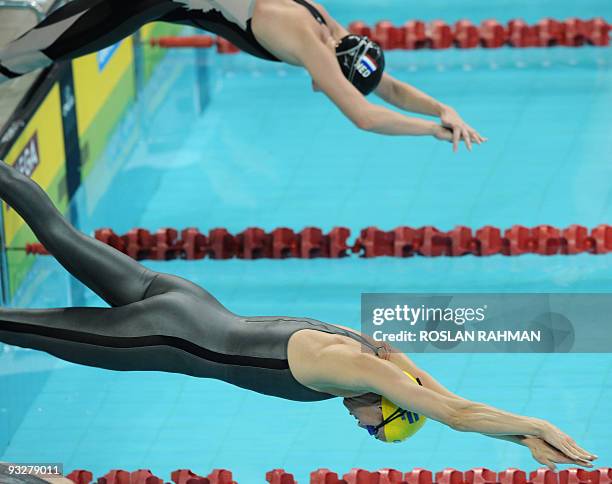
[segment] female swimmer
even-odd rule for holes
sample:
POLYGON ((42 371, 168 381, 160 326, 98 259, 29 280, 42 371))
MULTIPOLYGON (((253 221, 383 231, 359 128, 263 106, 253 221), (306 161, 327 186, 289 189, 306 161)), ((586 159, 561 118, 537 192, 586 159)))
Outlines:
POLYGON ((342 396, 349 410, 374 437, 385 441, 385 422, 379 421, 381 396, 397 405, 438 421, 458 431, 477 432, 528 446, 539 461, 554 468, 554 462, 568 462, 590 467, 595 456, 582 449, 568 436, 545 420, 520 416, 462 398, 450 392, 403 354, 394 352, 353 330, 307 318, 239 316, 229 311, 204 289, 180 277, 151 271, 119 251, 79 232, 67 222, 39 186, 10 166, 0 161, 0 197, 21 215, 44 245, 68 271, 108 303, 111 308, 20 309, 0 308, 0 341, 12 345, 41 350, 71 362, 113 370, 164 371, 220 380, 260 393, 298 401, 316 401, 342 396), (404 370, 417 378, 418 384, 405 376, 404 370))
POLYGON ((383 72, 385 65, 383 52, 379 45, 365 37, 350 34, 320 6, 303 0, 120 0, 73 0, 53 13, 34 28, 0 50, 0 81, 17 76, 59 60, 70 59, 99 50, 124 38, 148 22, 157 20, 190 25, 215 33, 229 40, 248 53, 267 60, 280 61, 306 68, 312 79, 313 89, 323 91, 351 121, 361 129, 387 135, 431 135, 441 140, 452 141, 455 152, 462 139, 470 151, 473 143, 481 144, 486 139, 464 122, 455 110, 383 72), (375 90, 382 99, 403 110, 439 117, 440 123, 409 117, 367 101, 364 96, 375 90))

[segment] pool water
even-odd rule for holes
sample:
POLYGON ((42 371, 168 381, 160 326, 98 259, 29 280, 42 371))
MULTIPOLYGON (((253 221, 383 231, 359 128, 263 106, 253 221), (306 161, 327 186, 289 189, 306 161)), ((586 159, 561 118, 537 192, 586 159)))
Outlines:
MULTIPOLYGON (((361 228, 434 225, 446 231, 456 225, 481 226, 600 224, 612 218, 612 136, 612 52, 608 47, 573 49, 418 52, 393 52, 388 55, 389 72, 454 107, 490 141, 472 152, 453 154, 450 145, 430 138, 385 137, 357 131, 321 94, 310 93, 310 79, 300 70, 245 57, 208 55, 212 98, 204 110, 199 109, 194 51, 172 51, 124 120, 103 158, 73 201, 83 231, 109 226, 119 234, 137 226, 148 228, 197 226, 203 232, 220 225, 235 233, 247 227, 350 227, 355 237, 361 228)), ((530 470, 537 467, 526 449, 506 442, 455 432, 430 421, 415 438, 401 445, 382 445, 356 426, 339 399, 304 405, 246 392, 220 382, 160 373, 119 373, 72 365, 38 352, 0 345, 0 377, 6 392, 0 393, 0 460, 63 462, 66 469, 87 468, 99 475, 112 468, 148 468, 165 477, 175 468, 190 468, 204 474, 214 467, 232 468, 237 482, 263 482, 264 471, 282 466, 304 483, 310 470, 323 466, 342 473, 352 467, 377 468, 518 467, 530 470)), ((361 292, 521 291, 526 292, 611 292, 612 256, 545 256, 444 258, 145 262, 152 269, 176 274, 201 284, 237 314, 287 314, 358 327, 361 292)), ((608 354, 527 355, 419 355, 413 359, 457 394, 517 413, 547 418, 600 457, 601 466, 612 465, 609 416, 612 411, 612 356, 608 354)), ((343 21, 360 18, 372 23, 377 19, 440 18, 444 20, 523 17, 530 22, 546 16, 612 17, 609 2, 486 2, 437 2, 403 8, 399 1, 365 2, 356 7, 345 0, 332 0, 325 5, 343 21)), ((103 303, 65 273, 53 259, 41 257, 14 302, 32 308, 103 303)))

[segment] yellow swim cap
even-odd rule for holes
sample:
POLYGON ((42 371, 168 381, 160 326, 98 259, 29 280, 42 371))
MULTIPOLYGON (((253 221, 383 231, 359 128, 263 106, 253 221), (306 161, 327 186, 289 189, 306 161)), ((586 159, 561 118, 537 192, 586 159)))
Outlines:
MULTIPOLYGON (((400 442, 414 435, 425 423, 426 417, 413 412, 401 409, 393 403, 388 400, 383 395, 381 402, 383 418, 383 422, 388 422, 383 426, 386 442, 400 442)), ((420 384, 410 373, 403 371, 408 377, 412 379, 415 383, 420 384)))

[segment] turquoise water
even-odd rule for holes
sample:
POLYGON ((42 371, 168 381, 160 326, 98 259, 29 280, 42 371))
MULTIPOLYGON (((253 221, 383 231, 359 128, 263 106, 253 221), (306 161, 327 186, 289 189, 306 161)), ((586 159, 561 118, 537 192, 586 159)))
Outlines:
MULTIPOLYGON (((309 92, 310 79, 297 69, 262 62, 242 56, 210 56, 211 102, 202 113, 198 107, 194 51, 171 52, 122 124, 103 159, 75 199, 82 231, 110 225, 119 234, 133 227, 226 227, 234 233, 248 227, 350 226, 354 235, 365 226, 434 225, 446 230, 456 225, 595 225, 611 221, 612 129, 612 53, 609 48, 390 53, 390 73, 452 105, 491 141, 473 152, 453 154, 449 145, 425 138, 388 138, 357 131, 322 95, 309 92)), ((219 382, 159 373, 117 373, 68 364, 38 352, 0 346, 0 378, 5 392, 0 393, 0 460, 64 462, 66 469, 87 468, 99 475, 112 468, 148 468, 165 477, 175 468, 190 468, 204 474, 214 467, 231 468, 240 483, 263 482, 264 471, 281 466, 305 482, 309 471, 324 466, 343 473, 351 467, 377 468, 520 467, 529 470, 538 467, 524 448, 472 434, 459 434, 431 421, 414 440, 393 447, 375 441, 355 425, 340 401, 300 404, 252 394, 219 382)), ((612 256, 583 255, 570 257, 359 259, 330 260, 146 262, 153 269, 177 274, 203 285, 236 313, 305 315, 326 321, 358 327, 360 293, 415 291, 612 291, 612 256)), ((609 418, 612 408, 612 355, 415 355, 413 359, 458 394, 515 412, 549 419, 600 456, 601 466, 612 465, 609 418)), ((399 1, 365 2, 354 8, 344 0, 334 0, 325 6, 342 20, 390 18, 397 22, 411 17, 453 19, 524 16, 529 22, 545 16, 612 16, 609 2, 470 2, 468 10, 448 1, 404 6, 399 1)), ((40 258, 14 304, 30 307, 102 304, 96 297, 68 277, 52 258, 40 258)))

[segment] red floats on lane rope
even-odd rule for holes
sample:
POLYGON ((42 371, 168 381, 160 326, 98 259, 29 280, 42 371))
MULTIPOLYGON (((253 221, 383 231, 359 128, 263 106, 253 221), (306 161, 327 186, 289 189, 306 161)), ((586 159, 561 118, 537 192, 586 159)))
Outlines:
MULTIPOLYGON (((544 18, 532 26, 521 19, 512 19, 505 25, 493 19, 485 20, 479 25, 474 25, 470 20, 462 19, 450 25, 440 20, 435 20, 428 23, 418 20, 411 20, 398 27, 387 20, 381 20, 371 27, 361 21, 352 22, 348 27, 349 32, 361 35, 365 35, 375 40, 386 50, 402 49, 411 50, 427 48, 434 49, 447 49, 454 46, 463 49, 480 47, 489 48, 499 48, 506 45, 518 48, 564 46, 577 47, 585 45, 604 46, 610 45, 610 31, 612 27, 602 17, 586 20, 570 18, 563 21, 550 18, 544 18)), ((216 46, 217 52, 221 54, 239 53, 239 48, 224 38, 205 35, 194 35, 182 37, 173 36, 154 38, 149 41, 150 45, 165 48, 211 48, 216 46)))
POLYGON ((464 473, 455 469, 448 468, 435 473, 435 480, 436 484, 463 484, 464 478, 464 473))
POLYGON ((90 484, 93 479, 93 475, 90 471, 84 470, 76 470, 67 475, 67 478, 76 484, 90 484))
POLYGON ((611 26, 602 17, 586 20, 571 18, 562 21, 550 18, 544 18, 532 26, 521 19, 512 19, 505 25, 493 19, 488 19, 477 25, 466 19, 462 19, 450 25, 438 19, 428 23, 417 20, 408 21, 401 26, 396 26, 384 19, 371 27, 360 21, 352 22, 348 28, 350 32, 361 35, 366 35, 377 41, 385 50, 402 49, 410 50, 423 48, 446 49, 453 46, 464 49, 479 47, 490 48, 498 48, 506 45, 518 48, 564 46, 578 47, 587 44, 597 46, 606 46, 610 44, 610 34, 611 26))
MULTIPOLYGON (((486 226, 475 231, 465 226, 458 226, 446 233, 432 226, 418 228, 400 227, 390 231, 384 231, 376 227, 369 227, 362 230, 353 244, 349 245, 350 229, 343 227, 335 227, 326 234, 318 227, 308 227, 299 232, 282 226, 269 232, 257 227, 251 227, 233 236, 226 228, 216 228, 209 231, 208 235, 203 234, 196 228, 188 228, 181 231, 171 228, 163 228, 154 233, 142 228, 134 228, 124 235, 116 235, 109 227, 95 231, 95 238, 136 259, 168 260, 177 259, 195 260, 207 257, 214 259, 228 259, 343 258, 351 254, 367 258, 386 256, 405 258, 419 255, 427 257, 488 256, 499 254, 507 256, 517 256, 527 254, 549 255, 604 254, 612 252, 612 226, 603 224, 590 230, 583 226, 574 225, 561 229, 548 225, 541 225, 531 228, 520 225, 515 225, 503 231, 498 227, 486 226)), ((48 251, 39 243, 29 243, 23 248, 9 248, 9 250, 25 250, 26 254, 48 255, 48 251)))
POLYGON ((416 20, 405 22, 402 28, 403 41, 400 48, 408 50, 424 49, 428 44, 428 38, 426 30, 426 26, 424 22, 416 20))
POLYGON ((573 469, 567 469, 563 470, 558 473, 559 484, 608 484, 612 483, 612 468, 601 468, 590 471, 575 468, 573 469))
POLYGON ((485 20, 480 25, 479 32, 481 45, 485 48, 499 48, 505 45, 508 41, 508 32, 507 28, 495 20, 485 20))
POLYGON ((297 484, 292 474, 288 473, 282 469, 275 469, 266 473, 266 481, 271 484, 297 484))
POLYGON ((186 469, 182 469, 171 472, 171 477, 173 484, 210 484, 210 479, 200 476, 196 474, 190 470, 186 469))
MULTIPOLYGON (((435 20, 427 24, 426 32, 428 39, 428 46, 432 49, 437 50, 450 48, 454 42, 453 33, 450 26, 444 22, 439 20, 435 20)), ((385 48, 384 44, 380 45, 385 48)))
MULTIPOLYGON (((528 480, 526 471, 510 468, 498 473, 485 468, 475 468, 464 472, 451 468, 445 469, 434 474, 429 470, 417 468, 405 473, 394 469, 383 469, 376 471, 354 468, 339 478, 338 473, 322 468, 310 473, 310 484, 462 484, 612 484, 612 468, 601 468, 589 471, 584 469, 566 469, 557 473, 543 467, 530 473, 528 480)), ((206 477, 201 476, 188 469, 182 469, 171 472, 172 484, 237 484, 229 470, 225 469, 215 469, 206 477)), ((154 475, 148 470, 140 470, 133 472, 122 470, 113 470, 96 480, 97 484, 163 484, 164 480, 154 475)), ((266 473, 266 481, 271 484, 298 484, 293 475, 283 469, 275 469, 266 473)), ((75 470, 66 477, 76 484, 90 484, 93 478, 91 472, 84 470, 75 470)))
POLYGON ((464 474, 465 484, 482 484, 497 483, 497 473, 493 471, 486 468, 475 468, 465 472, 464 474))
POLYGON ((481 35, 478 27, 474 25, 468 20, 460 20, 454 24, 452 32, 455 44, 459 48, 474 48, 481 45, 481 35))
POLYGON ((433 484, 433 475, 432 471, 420 468, 416 468, 411 471, 406 473, 404 477, 406 484, 433 484))
POLYGON ((233 480, 233 476, 231 471, 224 469, 215 469, 212 473, 207 476, 211 484, 238 484, 233 480))
POLYGON ((113 470, 97 480, 97 484, 164 484, 164 480, 152 474, 150 470, 141 470, 130 472, 123 470, 113 470))
POLYGON ((149 43, 151 46, 155 46, 165 48, 209 48, 216 45, 217 41, 214 37, 206 35, 194 35, 190 36, 168 36, 150 39, 149 43))

